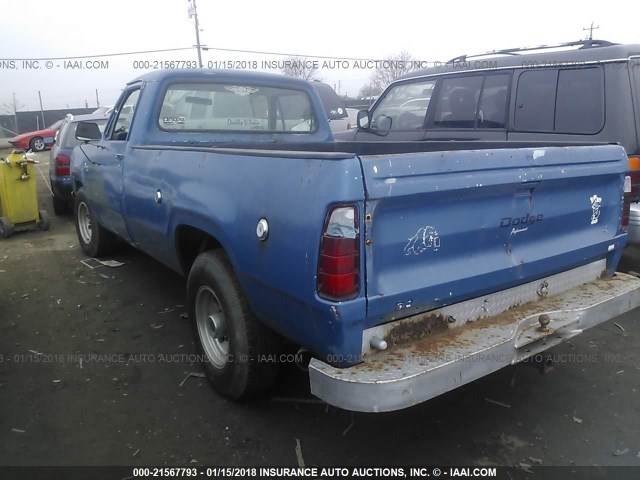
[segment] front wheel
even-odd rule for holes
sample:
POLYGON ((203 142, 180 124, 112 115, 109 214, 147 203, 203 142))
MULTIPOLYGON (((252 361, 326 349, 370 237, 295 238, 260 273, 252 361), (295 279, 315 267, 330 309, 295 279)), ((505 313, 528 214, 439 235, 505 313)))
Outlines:
POLYGON ((77 235, 82 249, 89 257, 98 257, 103 256, 113 251, 117 244, 117 237, 113 234, 104 228, 96 221, 89 203, 83 188, 80 188, 76 194, 75 207, 75 222, 77 235))
POLYGON ((236 400, 251 397, 268 389, 275 381, 279 366, 277 359, 279 348, 279 339, 276 334, 261 324, 252 312, 239 284, 228 259, 224 252, 218 250, 205 252, 197 257, 190 271, 187 286, 187 299, 190 319, 199 351, 203 356, 206 375, 216 390, 227 398, 236 400))

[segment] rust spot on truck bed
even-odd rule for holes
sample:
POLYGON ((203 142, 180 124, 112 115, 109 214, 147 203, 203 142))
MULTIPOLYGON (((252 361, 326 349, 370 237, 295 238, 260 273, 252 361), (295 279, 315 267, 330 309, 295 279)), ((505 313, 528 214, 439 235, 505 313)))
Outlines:
POLYGON ((484 316, 472 321, 455 321, 445 313, 428 312, 404 319, 406 326, 391 326, 385 338, 390 345, 386 351, 374 351, 365 355, 362 362, 345 369, 341 380, 365 383, 390 383, 399 379, 407 380, 426 372, 434 372, 441 367, 450 372, 464 384, 462 361, 483 361, 481 355, 505 343, 525 353, 539 349, 540 343, 551 346, 561 341, 562 330, 566 328, 583 328, 579 310, 593 306, 594 302, 605 301, 610 291, 611 295, 634 293, 633 303, 638 304, 639 281, 626 275, 619 275, 611 278, 604 278, 580 285, 565 292, 560 292, 519 305, 513 305, 502 313, 484 316), (546 332, 540 332, 539 315, 548 312, 551 322, 546 332), (563 322, 553 326, 554 312, 565 312, 563 322), (530 319, 526 324, 520 323, 525 319, 530 319))
MULTIPOLYGON (((415 320, 392 328, 385 338, 390 346, 389 350, 369 356, 366 361, 367 366, 360 363, 359 367, 367 370, 392 369, 395 362, 401 362, 404 357, 396 352, 411 344, 409 351, 417 356, 424 355, 437 355, 445 353, 451 348, 457 346, 464 346, 475 342, 478 337, 483 336, 490 338, 486 331, 488 327, 503 325, 513 325, 514 331, 521 320, 544 311, 552 311, 562 309, 564 302, 559 296, 551 296, 523 304, 513 305, 507 310, 497 315, 484 317, 473 321, 469 321, 463 325, 451 324, 446 317, 427 313, 415 316, 415 320), (376 357, 385 358, 379 361, 376 357)), ((625 279, 618 277, 605 278, 590 283, 597 283, 601 292, 614 292, 625 279)), ((593 296, 588 287, 589 283, 576 288, 574 298, 586 301, 593 296)))
POLYGON ((429 313, 413 316, 412 321, 399 324, 391 329, 385 337, 385 339, 390 346, 397 345, 413 341, 439 333, 446 331, 449 327, 449 323, 443 315, 434 315, 429 313))

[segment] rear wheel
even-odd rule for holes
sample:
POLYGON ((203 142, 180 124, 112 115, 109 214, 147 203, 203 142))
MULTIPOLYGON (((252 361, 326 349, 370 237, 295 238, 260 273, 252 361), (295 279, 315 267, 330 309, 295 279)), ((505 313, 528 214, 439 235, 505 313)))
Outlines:
POLYGON ((117 237, 113 234, 102 227, 94 218, 92 210, 82 187, 76 194, 75 209, 75 222, 77 235, 82 249, 89 257, 98 257, 103 256, 113 251, 117 245, 117 237))
POLYGON ((236 400, 250 397, 260 393, 272 386, 275 381, 279 367, 276 360, 280 342, 276 334, 261 324, 252 312, 239 284, 229 261, 224 252, 219 250, 204 252, 196 258, 188 277, 187 298, 189 313, 198 349, 203 354, 205 371, 214 388, 225 397, 236 400))
POLYGON ((13 226, 11 222, 5 217, 0 217, 0 237, 4 238, 8 238, 12 236, 13 232, 13 226))
POLYGON ((46 146, 44 141, 42 137, 35 137, 29 142, 30 149, 34 151, 39 152, 44 150, 46 146))

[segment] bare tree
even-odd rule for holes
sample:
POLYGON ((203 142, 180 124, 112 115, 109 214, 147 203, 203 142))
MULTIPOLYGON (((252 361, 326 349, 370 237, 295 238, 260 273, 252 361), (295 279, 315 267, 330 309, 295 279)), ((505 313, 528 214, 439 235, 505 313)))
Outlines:
POLYGON ((283 65, 280 71, 285 75, 306 80, 320 80, 318 73, 318 62, 314 60, 310 60, 303 57, 289 57, 283 61, 283 65))
POLYGON ((408 52, 404 51, 398 54, 390 56, 381 61, 377 62, 378 64, 370 79, 372 89, 382 91, 393 81, 399 77, 416 69, 418 64, 408 52))
POLYGON ((364 98, 369 98, 377 96, 382 92, 382 89, 378 87, 373 86, 371 83, 360 88, 359 93, 359 98, 363 99, 364 98))
MULTIPOLYGON (((24 108, 24 105, 18 102, 15 92, 12 95, 12 103, 3 103, 0 107, 0 111, 14 116, 14 132, 9 131, 17 136, 18 130, 17 113, 18 109, 24 108)), ((10 131, 6 127, 5 130, 10 131)))

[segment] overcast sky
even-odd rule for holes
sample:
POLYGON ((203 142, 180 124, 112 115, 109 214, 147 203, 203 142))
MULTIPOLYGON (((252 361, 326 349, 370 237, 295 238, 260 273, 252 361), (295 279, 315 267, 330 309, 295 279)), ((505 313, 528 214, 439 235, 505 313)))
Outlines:
MULTIPOLYGON (((593 37, 621 43, 640 43, 636 14, 630 10, 632 3, 619 0, 568 2, 541 0, 524 4, 511 1, 460 2, 442 1, 369 2, 325 0, 321 2, 248 0, 232 1, 197 0, 202 43, 209 47, 343 58, 381 59, 403 51, 422 61, 445 61, 455 56, 511 47, 557 43, 582 39, 589 34, 581 30, 594 22, 599 26, 593 37)), ((0 60, 0 106, 11 103, 14 92, 21 110, 39 110, 38 95, 40 90, 45 109, 95 106, 97 89, 101 105, 113 105, 124 83, 147 71, 134 68, 134 62, 163 60, 194 61, 198 58, 195 50, 95 58, 109 63, 99 70, 67 69, 63 60, 54 60, 48 65, 44 59, 51 57, 68 57, 187 47, 195 45, 194 23, 187 15, 188 0, 111 0, 104 2, 81 0, 3 0, 0 21, 0 59, 19 59, 12 69, 10 62, 0 60), (39 59, 39 69, 25 69, 21 59, 39 59)), ((344 94, 356 95, 360 87, 368 82, 371 70, 355 69, 353 60, 346 60, 340 68, 322 68, 318 76, 344 94)), ((223 60, 257 62, 259 69, 266 60, 284 60, 287 56, 211 51, 202 52, 205 66, 223 60)))

